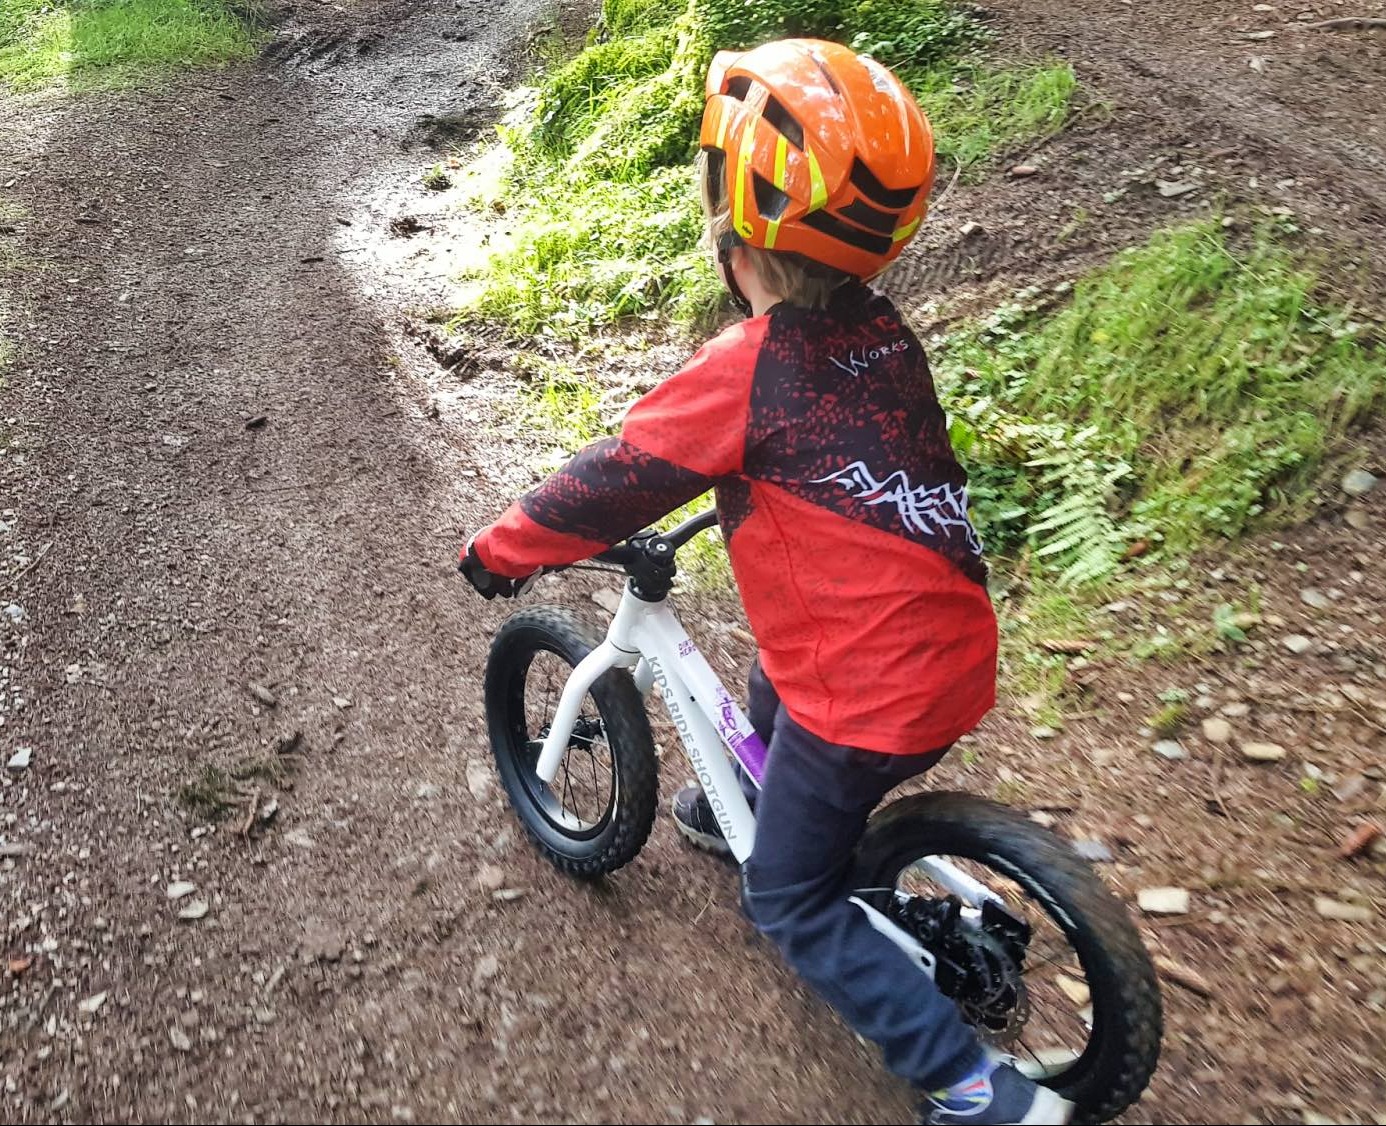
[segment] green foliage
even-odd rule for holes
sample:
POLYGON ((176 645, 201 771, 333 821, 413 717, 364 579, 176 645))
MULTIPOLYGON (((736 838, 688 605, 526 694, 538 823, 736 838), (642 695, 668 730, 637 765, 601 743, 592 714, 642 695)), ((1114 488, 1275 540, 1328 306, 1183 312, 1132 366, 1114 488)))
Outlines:
POLYGON ((126 85, 158 72, 252 57, 256 48, 256 34, 223 0, 0 0, 0 80, 17 90, 30 90, 60 79, 82 87, 126 85))
POLYGON ((1166 702, 1149 717, 1147 722, 1156 734, 1165 737, 1175 734, 1184 724, 1188 716, 1189 709, 1187 703, 1181 700, 1172 700, 1166 702))
POLYGON ((1048 137, 1063 128, 1078 83, 1069 63, 1044 62, 999 69, 974 63, 949 71, 936 69, 912 75, 907 67, 905 73, 934 127, 938 156, 965 169, 976 165, 990 155, 1022 139, 1032 141, 1048 137))
POLYGON ((435 164, 422 175, 421 182, 425 188, 435 191, 444 191, 452 186, 452 181, 444 167, 440 164, 435 164))
POLYGON ((985 323, 948 339, 936 357, 956 415, 953 433, 974 477, 974 510, 994 554, 1032 554, 1034 563, 1076 584, 1110 575, 1133 545, 1145 542, 1153 554, 1186 552, 1212 536, 1236 537, 1268 512, 1293 511, 1329 448, 1382 395, 1381 350, 1346 312, 1317 309, 1311 297, 1317 278, 1265 230, 1242 252, 1233 251, 1216 219, 1160 233, 1078 284, 1069 304, 1055 313, 1032 302, 1007 305, 985 323))
POLYGON ((700 244, 703 221, 685 169, 671 168, 634 183, 608 182, 601 199, 577 193, 558 195, 545 204, 545 219, 522 223, 510 247, 491 260, 485 271, 485 285, 471 311, 503 319, 524 333, 550 332, 575 338, 602 322, 659 308, 687 322, 706 316, 721 297, 721 287, 700 244))
POLYGON ((573 337, 625 315, 661 313, 680 323, 702 325, 720 309, 726 297, 700 245, 703 227, 692 170, 706 69, 715 48, 746 46, 786 34, 813 34, 852 43, 892 66, 916 89, 934 124, 941 157, 968 166, 1019 138, 1046 135, 1062 125, 1075 84, 1067 64, 1000 69, 983 61, 989 32, 950 0, 606 0, 588 47, 544 77, 529 121, 502 131, 513 156, 507 210, 518 218, 513 238, 500 246, 481 275, 480 295, 464 313, 495 317, 528 334, 542 329, 573 337))

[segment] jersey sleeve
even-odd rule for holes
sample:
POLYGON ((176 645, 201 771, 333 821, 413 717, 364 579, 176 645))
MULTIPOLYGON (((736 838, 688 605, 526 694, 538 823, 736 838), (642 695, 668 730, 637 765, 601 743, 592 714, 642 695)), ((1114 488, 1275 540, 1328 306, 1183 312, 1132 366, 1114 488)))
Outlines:
POLYGON ((679 372, 631 406, 620 435, 599 440, 584 448, 565 466, 519 500, 476 538, 475 548, 484 566, 498 574, 519 578, 544 566, 555 566, 583 560, 632 535, 712 488, 718 480, 739 473, 743 465, 752 375, 764 326, 753 321, 734 326, 703 347, 679 372))

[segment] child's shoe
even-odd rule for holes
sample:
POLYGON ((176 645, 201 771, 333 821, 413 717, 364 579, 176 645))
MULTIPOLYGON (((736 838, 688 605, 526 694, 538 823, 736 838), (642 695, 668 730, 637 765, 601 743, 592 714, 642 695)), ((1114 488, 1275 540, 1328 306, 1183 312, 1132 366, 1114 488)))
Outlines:
POLYGON ((1011 1064, 988 1057, 977 1073, 946 1089, 927 1093, 920 1107, 920 1126, 950 1126, 957 1123, 972 1126, 1064 1126, 1071 1121, 1073 1105, 1048 1088, 1038 1085, 1023 1075, 1011 1064))

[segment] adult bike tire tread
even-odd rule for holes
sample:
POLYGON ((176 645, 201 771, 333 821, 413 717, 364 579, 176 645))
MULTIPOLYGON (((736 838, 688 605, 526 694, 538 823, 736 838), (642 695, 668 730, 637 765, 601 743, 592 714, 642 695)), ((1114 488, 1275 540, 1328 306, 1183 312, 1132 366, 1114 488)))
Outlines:
POLYGON ((1044 908, 1046 899, 1062 913, 1049 915, 1064 930, 1086 973, 1094 1005, 1093 1048, 1049 1084, 1076 1105, 1075 1122, 1106 1123, 1139 1099, 1158 1063, 1163 1027, 1162 1002, 1154 966, 1127 909, 1069 844, 1004 805, 964 793, 938 792, 908 797, 890 804, 873 818, 857 852, 857 887, 894 887, 899 872, 924 855, 972 858, 1020 884, 1044 908))
POLYGON ((657 756, 644 701, 626 669, 611 669, 594 683, 588 694, 595 702, 615 768, 615 798, 608 821, 594 837, 581 838, 565 832, 550 820, 531 795, 520 772, 526 768, 516 753, 516 706, 521 731, 524 724, 523 699, 525 676, 536 653, 553 652, 572 668, 601 642, 601 637, 567 610, 554 606, 539 606, 518 612, 506 621, 492 642, 486 668, 484 694, 489 736, 497 768, 509 801, 535 847, 561 871, 578 878, 593 879, 618 870, 636 857, 652 830, 658 803, 657 756))

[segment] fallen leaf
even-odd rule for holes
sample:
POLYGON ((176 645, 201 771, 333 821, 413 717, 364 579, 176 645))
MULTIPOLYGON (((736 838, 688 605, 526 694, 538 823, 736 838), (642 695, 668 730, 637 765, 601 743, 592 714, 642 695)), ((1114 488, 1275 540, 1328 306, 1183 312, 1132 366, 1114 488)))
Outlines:
POLYGON ((8 963, 8 968, 11 974, 17 976, 25 972, 33 965, 34 959, 32 955, 23 955, 9 958, 8 963))
POLYGON ((107 999, 108 993, 104 991, 87 998, 80 1002, 78 1006, 83 1013, 90 1014, 94 1014, 100 1009, 107 999))
POLYGON ((1089 639, 1075 638, 1071 639, 1046 639, 1041 641, 1041 646, 1049 652, 1059 654, 1080 654, 1093 648, 1097 642, 1089 639))
POLYGON ((1081 1008, 1089 1003, 1091 999, 1091 990, 1087 984, 1071 978, 1064 974, 1060 973, 1055 976, 1055 982, 1058 987, 1077 1007, 1081 1008))
POLYGON ((1377 839, 1383 835, 1383 829, 1379 823, 1369 821, 1360 825, 1346 836, 1340 843, 1337 853, 1339 859, 1349 859, 1359 855, 1368 849, 1377 839))
POLYGON ((1204 997, 1213 997, 1213 987, 1197 972, 1166 957, 1158 956, 1154 960, 1159 974, 1166 979, 1192 992, 1204 997))

